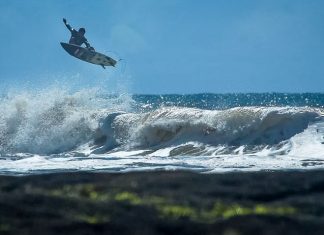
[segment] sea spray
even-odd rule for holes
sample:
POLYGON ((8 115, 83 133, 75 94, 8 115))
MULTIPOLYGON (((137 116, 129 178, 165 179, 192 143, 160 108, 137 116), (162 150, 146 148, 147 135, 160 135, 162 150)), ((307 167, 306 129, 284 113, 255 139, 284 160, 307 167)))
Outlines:
POLYGON ((109 98, 104 98, 105 94, 100 94, 97 89, 87 89, 72 93, 67 90, 58 88, 47 90, 43 90, 35 92, 25 92, 18 94, 11 94, 1 99, 0 110, 0 139, 1 143, 0 147, 3 152, 21 152, 41 154, 48 154, 65 152, 73 149, 87 142, 92 140, 94 132, 98 126, 98 120, 110 110, 128 109, 130 100, 127 95, 118 96, 114 95, 109 98))

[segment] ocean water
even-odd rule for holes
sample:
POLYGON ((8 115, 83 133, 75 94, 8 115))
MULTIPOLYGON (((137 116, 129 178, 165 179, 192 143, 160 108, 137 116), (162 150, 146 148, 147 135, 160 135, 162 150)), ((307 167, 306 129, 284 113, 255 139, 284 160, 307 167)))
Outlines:
POLYGON ((74 92, 59 88, 52 88, 33 92, 15 92, 2 95, 0 105, 0 174, 9 175, 33 174, 68 171, 122 172, 156 170, 189 170, 205 173, 232 171, 244 171, 304 169, 324 168, 324 94, 316 93, 292 94, 277 93, 247 94, 216 94, 158 95, 106 94, 96 89, 86 89, 74 92))

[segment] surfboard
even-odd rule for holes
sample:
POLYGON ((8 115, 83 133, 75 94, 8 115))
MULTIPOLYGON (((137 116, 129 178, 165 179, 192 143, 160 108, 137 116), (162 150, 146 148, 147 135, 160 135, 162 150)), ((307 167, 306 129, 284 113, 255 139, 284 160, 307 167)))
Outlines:
POLYGON ((104 68, 106 68, 103 66, 115 66, 117 62, 113 59, 101 53, 87 49, 87 48, 72 44, 61 42, 61 45, 67 53, 83 61, 89 62, 90 63, 100 65, 104 68))

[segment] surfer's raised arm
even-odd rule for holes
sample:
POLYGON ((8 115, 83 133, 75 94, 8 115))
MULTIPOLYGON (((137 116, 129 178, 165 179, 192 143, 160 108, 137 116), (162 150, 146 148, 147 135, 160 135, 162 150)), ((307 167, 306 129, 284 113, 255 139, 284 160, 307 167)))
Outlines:
POLYGON ((63 21, 65 25, 69 30, 71 33, 71 37, 69 41, 69 44, 72 44, 80 46, 84 43, 89 50, 94 51, 96 50, 93 48, 85 37, 85 28, 79 28, 79 30, 78 31, 73 28, 68 24, 66 19, 64 18, 63 17, 63 21))
POLYGON ((63 18, 63 21, 65 25, 69 30, 72 34, 73 29, 67 22, 65 18, 63 18))

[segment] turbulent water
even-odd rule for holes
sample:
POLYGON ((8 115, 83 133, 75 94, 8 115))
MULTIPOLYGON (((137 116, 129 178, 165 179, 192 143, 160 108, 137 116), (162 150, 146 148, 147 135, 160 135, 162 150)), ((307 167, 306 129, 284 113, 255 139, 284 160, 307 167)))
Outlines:
POLYGON ((48 172, 85 170, 117 172, 164 169, 168 170, 183 169, 205 172, 214 172, 239 170, 307 169, 324 167, 324 120, 323 116, 324 94, 281 94, 275 93, 253 94, 204 94, 182 95, 106 95, 94 89, 71 92, 56 88, 36 92, 10 93, 2 95, 0 105, 0 174, 28 174, 48 172))

